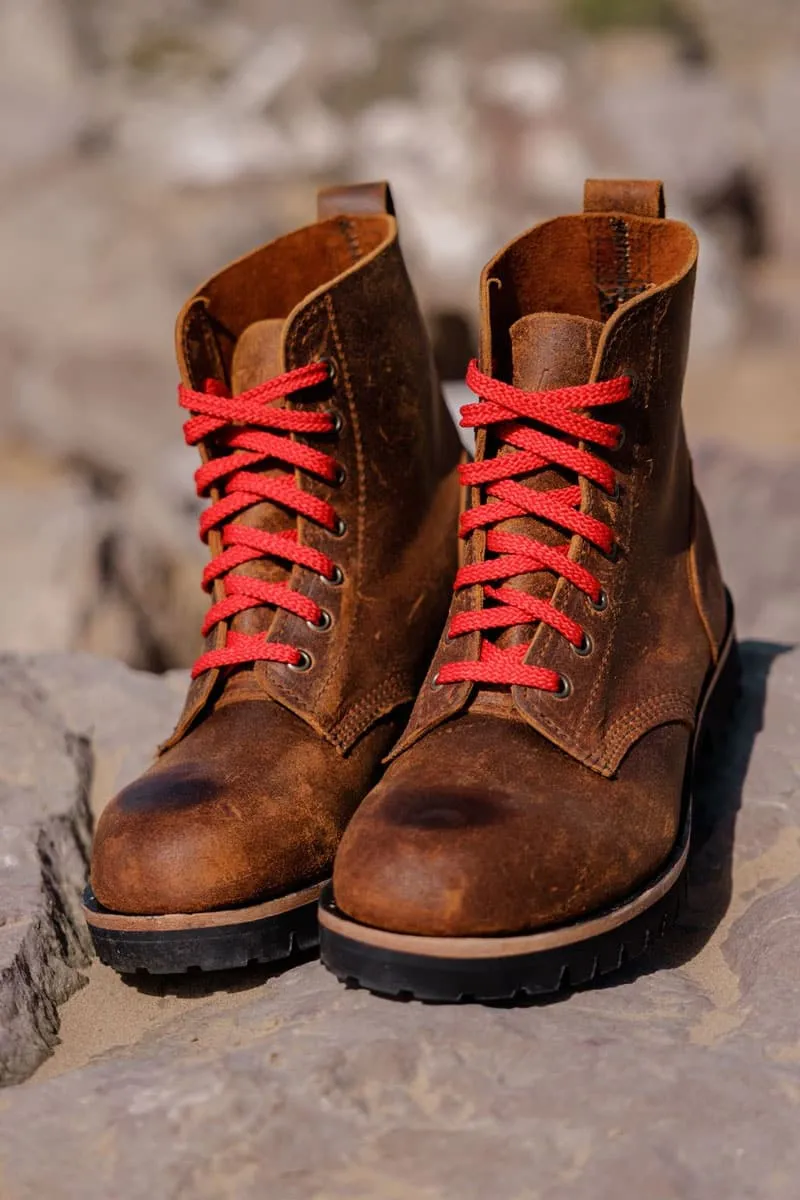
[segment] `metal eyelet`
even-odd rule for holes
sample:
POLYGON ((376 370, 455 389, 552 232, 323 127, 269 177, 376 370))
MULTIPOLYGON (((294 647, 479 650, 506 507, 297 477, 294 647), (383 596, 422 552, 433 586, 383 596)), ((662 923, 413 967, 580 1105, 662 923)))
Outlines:
POLYGON ((342 486, 346 480, 348 474, 343 466, 337 466, 335 476, 331 482, 331 486, 338 488, 342 486))
POLYGON ((618 561, 620 553, 619 544, 615 541, 608 552, 600 551, 609 562, 614 563, 618 561))
POLYGON ((601 588, 598 599, 596 602, 589 596, 587 596, 588 604, 597 612, 601 612, 607 610, 609 601, 608 596, 605 590, 601 588))
POLYGON ((609 493, 607 493, 608 497, 611 501, 616 502, 620 500, 621 496, 621 488, 618 480, 616 480, 614 485, 614 489, 609 493))
POLYGON ((338 378, 338 365, 335 359, 331 357, 324 357, 319 361, 327 368, 329 380, 332 382, 336 382, 338 378))
POLYGON ((329 576, 322 574, 318 575, 320 579, 327 584, 333 586, 340 586, 344 581, 344 574, 342 570, 338 565, 334 565, 332 574, 329 576))
POLYGON ((439 672, 431 679, 430 686, 432 690, 437 690, 443 686, 439 680, 439 672))
POLYGON ((310 620, 305 621, 307 625, 312 631, 323 632, 327 631, 331 628, 333 621, 331 613, 325 609, 321 609, 319 621, 315 622, 310 620))
POLYGON ((560 674, 558 688, 550 694, 557 700, 565 700, 572 694, 572 684, 569 678, 560 674))
POLYGON ((329 433, 332 434, 337 434, 341 433, 344 423, 343 417, 339 411, 334 409, 326 409, 328 410, 323 410, 325 415, 331 419, 332 423, 332 427, 329 433))
POLYGON ((299 650, 299 658, 297 663, 287 663, 289 669, 300 673, 308 671, 313 664, 313 660, 310 654, 304 650, 299 650))
POLYGON ((334 527, 328 532, 334 537, 339 538, 343 537, 347 532, 347 523, 341 518, 337 517, 334 527))
POLYGON ((624 426, 619 426, 619 429, 617 441, 612 448, 615 452, 620 450, 624 446, 626 439, 626 431, 624 426))
POLYGON ((576 655, 583 657, 588 656, 592 651, 594 647, 593 640, 589 634, 583 632, 581 642, 577 645, 570 643, 573 651, 576 655))

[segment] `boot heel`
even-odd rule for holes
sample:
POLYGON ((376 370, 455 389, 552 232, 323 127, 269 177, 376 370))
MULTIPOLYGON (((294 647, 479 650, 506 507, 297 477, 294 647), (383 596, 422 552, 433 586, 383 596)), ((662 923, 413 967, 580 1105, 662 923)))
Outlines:
POLYGON ((707 762, 724 744, 733 722, 733 714, 741 692, 741 663, 735 636, 732 637, 725 662, 708 699, 698 731, 695 754, 695 765, 700 766, 707 762))

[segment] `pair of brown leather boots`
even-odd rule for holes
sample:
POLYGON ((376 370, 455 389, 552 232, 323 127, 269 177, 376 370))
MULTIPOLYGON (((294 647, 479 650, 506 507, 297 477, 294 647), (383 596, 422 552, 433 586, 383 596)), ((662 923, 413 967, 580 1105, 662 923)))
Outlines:
POLYGON ((467 375, 476 400, 462 411, 462 425, 476 430, 475 462, 467 462, 441 397, 425 330, 404 266, 388 187, 367 184, 322 192, 317 222, 255 251, 211 279, 186 303, 176 326, 186 438, 200 449, 199 492, 211 500, 200 524, 212 556, 202 583, 212 600, 183 716, 151 768, 110 803, 99 822, 85 911, 100 958, 121 971, 179 972, 277 960, 320 940, 322 959, 337 975, 381 992, 441 1000, 506 998, 589 981, 642 951, 673 918, 683 886, 691 834, 693 768, 702 734, 725 718, 737 682, 733 622, 704 509, 694 486, 680 408, 698 244, 689 227, 665 217, 660 183, 589 180, 583 213, 554 219, 517 237, 491 261, 482 274, 480 356, 467 375))

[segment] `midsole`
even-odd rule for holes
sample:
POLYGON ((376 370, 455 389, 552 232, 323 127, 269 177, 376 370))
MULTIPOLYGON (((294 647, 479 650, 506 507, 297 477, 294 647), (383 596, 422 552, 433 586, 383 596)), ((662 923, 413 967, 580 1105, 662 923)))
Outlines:
MULTIPOLYGON (((685 869, 689 851, 691 824, 691 794, 689 790, 680 832, 669 860, 656 879, 634 897, 603 913, 569 924, 526 934, 461 937, 442 937, 396 933, 364 925, 337 914, 323 903, 319 912, 319 924, 333 934, 382 950, 447 959, 492 959, 544 952, 588 940, 624 925, 661 900, 677 883, 685 869)), ((734 639, 733 622, 721 649, 719 659, 699 707, 692 755, 696 748, 706 707, 727 661, 734 639)))
POLYGON ((140 915, 124 914, 83 905, 84 918, 91 927, 123 932, 158 932, 190 930, 244 924, 262 920, 316 902, 328 881, 324 880, 297 892, 245 907, 184 914, 140 915))

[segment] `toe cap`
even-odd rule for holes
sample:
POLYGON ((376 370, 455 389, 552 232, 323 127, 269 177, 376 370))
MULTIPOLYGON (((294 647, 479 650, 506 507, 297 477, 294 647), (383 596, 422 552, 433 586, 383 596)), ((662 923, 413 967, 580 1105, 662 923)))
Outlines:
POLYGON ((269 701, 244 701, 218 708, 107 806, 98 823, 92 859, 91 881, 96 898, 105 907, 122 913, 147 915, 196 912, 242 904, 297 890, 329 875, 338 842, 356 804, 368 788, 393 730, 369 733, 346 758, 295 715, 269 701))
POLYGON ((653 731, 648 747, 635 746, 618 778, 605 779, 565 755, 528 727, 505 722, 499 732, 490 718, 467 716, 433 732, 399 758, 356 814, 343 838, 333 870, 336 906, 358 922, 395 932, 434 936, 470 936, 531 931, 584 916, 626 896, 654 874, 675 844, 680 820, 682 764, 688 744, 688 732, 675 726, 653 731), (662 772, 660 787, 647 775, 655 752, 659 760, 673 765, 669 781, 662 772), (489 756, 484 750, 500 738, 503 756, 489 756), (458 786, 446 781, 457 774, 458 786))

